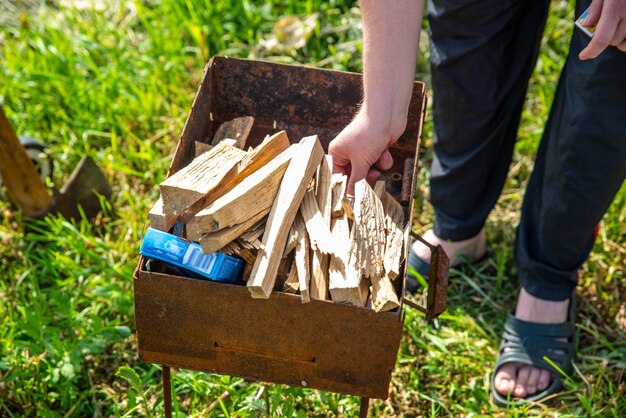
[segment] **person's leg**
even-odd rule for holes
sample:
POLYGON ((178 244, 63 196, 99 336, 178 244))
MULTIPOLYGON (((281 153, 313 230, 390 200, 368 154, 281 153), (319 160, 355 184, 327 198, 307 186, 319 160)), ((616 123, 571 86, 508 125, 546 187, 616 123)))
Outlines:
MULTIPOLYGON (((580 61, 577 56, 590 40, 580 30, 574 29, 569 54, 562 74, 531 178, 528 185, 522 211, 522 219, 517 232, 515 257, 522 289, 516 310, 516 317, 531 322, 558 323, 565 322, 569 300, 575 289, 578 271, 588 256, 593 245, 595 228, 626 178, 626 54, 611 46, 593 61, 580 61)), ((529 376, 538 374, 538 369, 513 363, 503 366, 496 377, 496 387, 501 394, 511 391, 514 396, 523 396, 542 389, 542 385, 530 381, 529 376)), ((576 17, 589 5, 589 1, 582 1, 577 4, 576 17)))
MULTIPOLYGON (((471 259, 481 256, 485 249, 485 240, 482 228, 502 189, 509 167, 529 78, 535 64, 550 1, 478 0, 432 0, 429 4, 433 98, 433 113, 435 132, 434 146, 435 156, 431 170, 431 202, 435 210, 434 229, 425 233, 425 239, 443 246, 455 266, 461 259, 452 255, 455 251, 471 259)), ((427 261, 430 254, 425 246, 417 243, 412 247, 417 256, 427 261)))

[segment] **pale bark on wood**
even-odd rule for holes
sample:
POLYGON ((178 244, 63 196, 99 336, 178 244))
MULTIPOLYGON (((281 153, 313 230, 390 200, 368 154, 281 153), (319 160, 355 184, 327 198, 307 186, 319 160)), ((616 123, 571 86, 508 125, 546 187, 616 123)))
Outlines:
POLYGON ((403 232, 404 228, 404 214, 402 206, 389 193, 385 192, 383 196, 383 206, 385 214, 385 221, 386 239, 384 257, 384 268, 388 277, 392 280, 399 276, 400 264, 402 260, 404 236, 403 232))
POLYGON ((197 157, 213 149, 213 146, 199 141, 195 141, 195 157, 197 157))
POLYGON ((160 187, 163 200, 163 209, 165 214, 169 215, 178 216, 197 201, 203 198, 219 185, 222 180, 230 175, 237 164, 246 154, 244 151, 225 145, 221 144, 194 159, 191 163, 162 182, 160 187))
POLYGON ((265 166, 291 146, 287 135, 285 131, 281 131, 269 137, 268 137, 258 146, 254 150, 247 152, 231 173, 216 187, 209 193, 190 207, 180 216, 180 220, 186 223, 190 221, 196 214, 210 204, 230 191, 248 177, 265 166))
POLYGON ((279 262, 282 257, 290 227, 300 206, 303 197, 319 163, 324 156, 324 151, 316 135, 302 139, 288 167, 269 215, 262 243, 263 247, 253 269, 252 278, 247 287, 254 298, 269 298, 274 284, 276 271, 279 262))
POLYGON ((254 122, 254 118, 249 116, 243 116, 221 124, 215 134, 211 145, 216 145, 226 139, 232 139, 236 141, 236 147, 240 149, 244 149, 247 140, 254 122))
POLYGON ((334 218, 341 217, 345 212, 343 208, 342 201, 344 197, 347 183, 347 176, 339 173, 332 174, 332 191, 331 212, 331 216, 334 218))
POLYGON ((297 270, 300 292, 302 300, 302 303, 308 303, 310 300, 310 260, 309 255, 310 253, 309 240, 304 223, 300 216, 297 215, 294 222, 296 233, 294 234, 298 237, 295 249, 295 262, 297 270))
MULTIPOLYGON (((240 224, 238 224, 224 228, 218 231, 205 234, 199 238, 199 242, 203 249, 203 252, 209 254, 222 248, 226 245, 238 238, 245 232, 254 226, 258 222, 264 218, 266 214, 260 213, 246 220, 240 224)), ((196 238, 191 238, 188 232, 187 239, 194 240, 196 238)))
POLYGON ((169 216, 164 213, 163 208, 163 203, 162 198, 160 195, 155 204, 152 208, 149 213, 150 226, 155 229, 167 232, 171 229, 176 222, 178 217, 171 215, 169 216))
POLYGON ((204 234, 242 223, 252 217, 257 217, 257 220, 269 213, 284 175, 295 149, 290 147, 252 175, 246 178, 230 191, 196 214, 187 224, 187 230, 188 238, 193 240, 204 234))

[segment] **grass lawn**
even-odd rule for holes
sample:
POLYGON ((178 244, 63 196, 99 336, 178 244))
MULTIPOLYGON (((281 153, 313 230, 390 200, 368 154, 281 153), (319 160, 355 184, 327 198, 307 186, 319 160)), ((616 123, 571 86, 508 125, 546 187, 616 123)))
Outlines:
MULTIPOLYGON (((158 183, 164 178, 205 65, 212 54, 248 57, 360 72, 360 16, 355 2, 335 0, 281 1, 120 0, 70 1, 9 0, 0 2, 0 102, 19 133, 28 133, 47 142, 55 162, 54 182, 61 185, 84 154, 94 157, 115 188, 111 206, 95 223, 73 223, 54 217, 25 230, 23 221, 5 201, 0 206, 0 417, 161 416, 163 404, 159 367, 138 361, 133 318, 132 276, 149 208, 158 196, 158 183), (270 48, 274 24, 287 16, 309 17, 311 36, 298 49, 270 48)), ((575 371, 561 395, 546 405, 504 409, 490 404, 490 377, 505 315, 514 306, 517 282, 511 251, 523 193, 573 28, 573 3, 554 0, 539 61, 531 83, 509 179, 486 228, 494 255, 477 266, 450 273, 450 309, 432 324, 411 311, 406 311, 406 326, 388 400, 373 402, 371 415, 383 417, 410 416, 626 416, 626 186, 622 189, 603 220, 593 254, 583 268, 579 290, 582 296, 577 330, 580 346, 575 371)), ((323 392, 248 382, 240 378, 176 371, 173 382, 176 395, 175 412, 180 416, 298 416, 355 416, 358 412, 358 398, 323 392), (226 390, 231 395, 213 403, 226 390)), ((422 151, 416 231, 424 231, 433 219, 426 198, 432 127, 427 123, 422 151)), ((428 81, 427 36, 424 31, 416 78, 428 81)))

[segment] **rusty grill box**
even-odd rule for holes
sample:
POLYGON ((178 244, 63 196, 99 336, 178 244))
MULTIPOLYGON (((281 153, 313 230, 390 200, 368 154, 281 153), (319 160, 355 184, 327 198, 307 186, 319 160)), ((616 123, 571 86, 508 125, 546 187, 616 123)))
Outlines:
MULTIPOLYGON (((376 313, 369 309, 316 300, 303 304, 299 296, 274 291, 268 300, 252 299, 246 287, 149 272, 145 270, 144 261, 141 257, 134 276, 135 318, 140 358, 145 361, 186 369, 239 376, 270 382, 318 389, 371 398, 387 399, 391 374, 395 364, 403 327, 402 307, 390 312, 376 313)), ((362 98, 361 76, 356 74, 238 59, 215 57, 208 64, 170 168, 169 176, 193 160, 195 141, 210 142, 219 124, 240 116, 254 116, 255 123, 248 145, 256 146, 265 135, 284 129, 292 142, 298 142, 302 137, 317 134, 326 151, 329 142, 353 117, 362 98)), ((391 150, 395 161, 391 173, 403 173, 406 158, 417 159, 425 102, 423 83, 415 82, 406 131, 391 150)), ((406 214, 412 213, 417 164, 413 164, 410 173, 410 197, 404 207, 406 214)), ((395 283, 403 294, 405 269, 395 283)), ((405 245, 405 259, 409 248, 405 245)))

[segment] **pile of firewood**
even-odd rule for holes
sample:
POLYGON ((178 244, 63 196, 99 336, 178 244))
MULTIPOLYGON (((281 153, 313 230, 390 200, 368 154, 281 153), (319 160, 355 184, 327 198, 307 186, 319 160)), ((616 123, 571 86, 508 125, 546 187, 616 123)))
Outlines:
POLYGON ((241 257, 248 263, 243 277, 253 298, 268 298, 273 290, 299 294, 303 303, 309 302, 311 298, 373 308, 377 313, 399 307, 398 291, 402 283, 393 283, 399 274, 405 236, 405 222, 403 208, 385 189, 385 181, 378 181, 373 189, 365 180, 356 183, 353 203, 345 197, 347 176, 332 173, 332 159, 325 154, 317 136, 306 137, 292 146, 284 130, 266 138, 255 149, 243 150, 254 119, 246 117, 221 124, 210 146, 196 141, 196 158, 187 166, 166 179, 160 186, 161 196, 149 214, 152 228, 169 231, 177 221, 185 225, 183 238, 198 242, 206 253, 217 251, 241 257))

